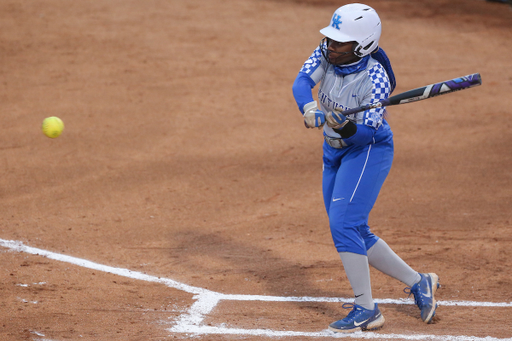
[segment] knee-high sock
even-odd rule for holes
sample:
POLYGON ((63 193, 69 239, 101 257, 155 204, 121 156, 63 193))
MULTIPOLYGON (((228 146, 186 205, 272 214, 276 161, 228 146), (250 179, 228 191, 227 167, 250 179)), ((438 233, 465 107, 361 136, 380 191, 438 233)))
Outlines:
POLYGON ((411 287, 421 279, 420 275, 414 270, 393 251, 384 240, 380 239, 368 250, 368 258, 369 264, 378 270, 404 283, 408 286, 411 287))
POLYGON ((343 264, 345 272, 353 290, 355 297, 355 304, 362 306, 363 308, 373 310, 374 308, 374 304, 372 296, 371 287, 369 265, 367 256, 349 252, 340 252, 339 254, 343 264))

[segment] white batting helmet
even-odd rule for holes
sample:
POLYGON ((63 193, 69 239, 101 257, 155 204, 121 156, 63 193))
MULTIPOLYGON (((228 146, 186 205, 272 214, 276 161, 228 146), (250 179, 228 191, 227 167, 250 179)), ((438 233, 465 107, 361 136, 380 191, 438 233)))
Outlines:
POLYGON ((334 13, 331 20, 330 25, 319 31, 328 38, 338 42, 349 42, 354 41, 358 43, 354 50, 354 54, 359 57, 363 57, 371 53, 378 45, 381 34, 381 21, 376 11, 371 7, 363 4, 353 3, 338 8, 334 13))

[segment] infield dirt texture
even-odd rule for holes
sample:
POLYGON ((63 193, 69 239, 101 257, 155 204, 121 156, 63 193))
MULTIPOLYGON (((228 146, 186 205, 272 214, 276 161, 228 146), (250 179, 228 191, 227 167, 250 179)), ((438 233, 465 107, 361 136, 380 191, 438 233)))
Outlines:
MULTIPOLYGON (((0 5, 0 263, 0 340, 173 340, 326 340, 328 324, 347 315, 340 302, 220 301, 210 310, 200 305, 194 293, 136 277, 145 274, 224 294, 337 298, 350 300, 353 294, 331 239, 321 194, 322 132, 305 129, 290 89, 298 71, 322 38, 318 30, 327 25, 334 10, 348 1, 192 0, 1 0, 0 5), (50 115, 62 118, 66 128, 58 139, 49 139, 41 133, 41 121, 50 115), (132 278, 66 261, 65 256, 136 272, 132 278), (54 253, 57 259, 24 251, 21 245, 54 253), (194 335, 188 326, 208 327, 219 332, 194 335), (250 335, 252 329, 270 331, 265 335, 250 335)), ((370 340, 389 339, 490 340, 512 338, 512 9, 509 5, 478 0, 363 0, 377 10, 384 24, 381 44, 391 59, 398 83, 395 93, 477 72, 482 75, 483 86, 390 109, 388 120, 395 136, 395 162, 369 220, 373 230, 417 271, 438 273, 442 286, 437 296, 441 302, 434 325, 423 324, 415 305, 390 303, 380 305, 386 320, 384 328, 371 335, 370 340), (452 302, 469 302, 466 306, 448 305, 452 302)), ((403 284, 372 269, 373 292, 375 299, 406 299, 403 284)))

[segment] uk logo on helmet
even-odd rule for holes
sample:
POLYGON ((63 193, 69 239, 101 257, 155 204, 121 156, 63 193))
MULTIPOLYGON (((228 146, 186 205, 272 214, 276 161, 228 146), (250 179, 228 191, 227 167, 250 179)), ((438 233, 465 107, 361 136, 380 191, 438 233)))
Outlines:
POLYGON ((339 30, 340 29, 339 25, 342 24, 341 17, 341 16, 335 13, 332 18, 332 22, 331 26, 339 30))

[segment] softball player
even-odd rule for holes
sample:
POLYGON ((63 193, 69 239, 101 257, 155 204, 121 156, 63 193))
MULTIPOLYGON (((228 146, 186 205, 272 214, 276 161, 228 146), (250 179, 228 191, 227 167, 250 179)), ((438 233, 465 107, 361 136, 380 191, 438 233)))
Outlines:
POLYGON ((372 233, 368 224, 368 217, 391 167, 394 153, 392 132, 385 118, 385 109, 377 108, 344 117, 340 111, 374 102, 389 97, 395 86, 395 78, 389 61, 384 51, 378 47, 381 31, 381 21, 375 9, 363 4, 349 4, 336 9, 329 25, 320 31, 325 37, 302 67, 293 85, 293 93, 298 106, 303 115, 306 127, 323 129, 324 140, 323 149, 323 196, 333 240, 342 262, 355 296, 355 304, 344 304, 342 308, 353 308, 345 319, 331 323, 329 329, 336 332, 351 332, 382 327, 385 320, 372 296, 369 265, 407 285, 406 293, 413 294, 423 321, 429 323, 435 314, 437 306, 434 294, 439 286, 438 275, 431 273, 421 275, 399 258, 384 241, 372 233), (318 84, 318 103, 313 99, 312 90, 318 84))

